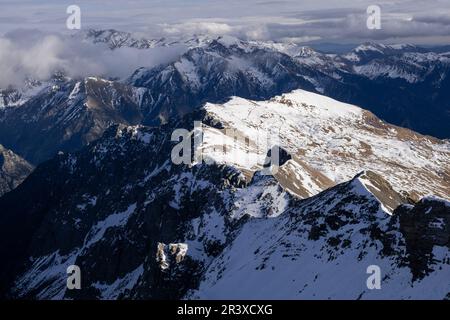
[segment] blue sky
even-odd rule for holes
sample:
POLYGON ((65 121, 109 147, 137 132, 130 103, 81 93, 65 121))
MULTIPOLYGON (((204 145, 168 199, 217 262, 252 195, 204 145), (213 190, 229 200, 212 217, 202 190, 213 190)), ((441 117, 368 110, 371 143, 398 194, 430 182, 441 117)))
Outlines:
POLYGON ((125 31, 140 32, 148 36, 174 36, 198 33, 207 33, 215 35, 230 34, 245 38, 267 40, 304 42, 313 41, 355 43, 373 40, 388 42, 406 42, 428 44, 450 44, 450 0, 383 0, 379 1, 365 0, 236 0, 134 0, 130 1, 104 0, 0 0, 0 34, 19 28, 32 29, 65 33, 66 7, 73 4, 80 6, 82 14, 82 28, 112 28, 125 31), (366 25, 366 7, 374 4, 379 5, 382 9, 382 30, 367 30, 366 25))

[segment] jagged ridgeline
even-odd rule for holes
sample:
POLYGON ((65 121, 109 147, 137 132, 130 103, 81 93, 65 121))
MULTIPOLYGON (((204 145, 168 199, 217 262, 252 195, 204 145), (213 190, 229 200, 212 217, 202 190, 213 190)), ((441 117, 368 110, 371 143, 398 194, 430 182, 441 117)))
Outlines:
POLYGON ((0 289, 3 297, 48 299, 79 298, 89 299, 274 298, 298 299, 443 298, 449 297, 450 251, 450 205, 448 199, 449 143, 383 122, 367 111, 302 89, 264 101, 255 101, 237 97, 225 103, 207 103, 200 109, 156 127, 120 125, 109 127, 102 136, 77 152, 60 154, 38 166, 24 182, 0 199, 0 254, 5 262, 0 265, 0 289), (170 140, 175 129, 194 130, 194 121, 201 121, 203 134, 202 153, 215 163, 195 162, 177 165, 171 161, 171 152, 178 141, 170 140), (257 146, 255 135, 266 133, 276 127, 283 160, 274 175, 262 175, 268 151, 257 146), (78 265, 82 273, 80 290, 68 290, 66 268, 70 265, 78 265), (382 271, 381 290, 370 290, 367 285, 367 267, 377 265, 382 271), (233 129, 249 138, 246 144, 231 143, 226 128, 233 129), (215 147, 220 141, 228 141, 225 154, 215 147), (253 162, 243 158, 228 155, 249 155, 253 162))
POLYGON ((106 43, 112 50, 128 47, 149 50, 160 47, 181 46, 186 48, 173 62, 150 68, 139 68, 126 79, 113 81, 96 77, 72 80, 59 71, 49 81, 38 81, 31 79, 21 88, 0 88, 0 143, 34 165, 52 157, 59 151, 74 151, 99 138, 111 123, 131 125, 141 124, 158 125, 190 112, 208 102, 222 102, 232 96, 262 100, 300 88, 360 106, 371 111, 383 120, 440 138, 450 138, 449 119, 450 83, 448 53, 406 45, 389 46, 365 43, 346 54, 327 54, 292 44, 280 44, 265 42, 243 41, 228 37, 213 38, 201 37, 176 41, 168 39, 134 39, 131 34, 110 30, 91 30, 76 37, 102 45, 106 43))

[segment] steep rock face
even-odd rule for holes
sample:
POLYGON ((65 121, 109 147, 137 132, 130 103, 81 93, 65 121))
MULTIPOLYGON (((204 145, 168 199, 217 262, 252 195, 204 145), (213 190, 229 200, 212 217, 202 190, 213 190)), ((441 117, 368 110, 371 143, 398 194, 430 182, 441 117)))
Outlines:
POLYGON ((80 38, 85 41, 95 43, 105 44, 112 50, 123 48, 150 49, 160 47, 183 46, 187 49, 204 45, 209 43, 215 39, 204 35, 200 35, 179 39, 181 38, 155 38, 137 37, 131 33, 112 29, 89 29, 86 31, 82 31, 74 35, 75 38, 80 38))
MULTIPOLYGON (((432 248, 437 255, 435 260, 426 260, 426 266, 432 266, 432 270, 419 280, 415 276, 415 267, 410 253, 409 236, 403 232, 404 227, 395 216, 391 216, 382 202, 370 192, 371 186, 381 182, 390 189, 389 194, 395 195, 395 192, 383 178, 372 172, 364 172, 350 181, 334 187, 306 200, 294 201, 284 213, 274 219, 252 219, 240 229, 235 239, 208 267, 198 289, 188 292, 186 298, 201 299, 368 299, 444 299, 450 290, 450 285, 446 279, 450 270, 450 250, 437 244, 432 248), (381 271, 381 290, 370 290, 367 285, 368 274, 366 269, 370 266, 378 266, 381 271)), ((443 216, 450 213, 450 209, 441 207, 443 216)), ((416 214, 426 214, 418 206, 416 214)), ((448 228, 448 221, 445 219, 443 228, 448 228)))
POLYGON ((8 192, 16 187, 30 174, 33 169, 33 166, 16 154, 0 145, 0 196, 8 192))
MULTIPOLYGON (((442 281, 448 273, 448 247, 440 245, 445 242, 447 205, 437 217, 444 224, 443 233, 413 223, 408 213, 396 215, 396 208, 403 203, 410 203, 415 189, 417 197, 431 192, 447 198, 448 143, 384 123, 366 111, 307 91, 299 90, 263 102, 234 98, 225 104, 206 104, 202 109, 158 127, 116 125, 109 128, 100 139, 93 141, 78 152, 58 155, 39 166, 19 187, 0 198, 0 255, 6 260, 0 267, 0 293, 3 297, 48 299, 79 298, 91 299, 270 298, 443 298, 449 291, 448 282, 442 281), (176 165, 171 161, 172 149, 179 142, 170 140, 175 129, 185 129, 191 138, 203 130, 203 144, 192 149, 191 163, 176 165), (366 268, 377 264, 383 272, 382 291, 372 291, 366 287, 366 268), (66 268, 74 264, 81 268, 82 290, 68 290, 66 268), (275 145, 282 148, 279 166, 269 165, 270 169, 279 169, 273 176, 263 174, 275 145), (278 139, 268 144, 262 143, 274 128, 278 139), (215 160, 211 164, 196 160, 196 151, 202 151, 204 158, 215 160), (234 134, 249 138, 235 143, 234 134), (200 127, 195 127, 195 120, 203 122, 200 127), (424 238, 427 245, 416 245, 424 238), (425 230, 420 237, 417 230, 425 230)), ((97 92, 114 87, 114 83, 100 81, 101 85, 92 87, 88 96, 79 94, 86 108, 95 110, 99 103, 97 92)))
POLYGON ((448 54, 410 45, 385 45, 373 43, 367 43, 359 46, 348 53, 343 55, 323 54, 309 50, 307 54, 300 54, 296 56, 299 62, 315 67, 337 79, 345 85, 338 87, 332 82, 324 85, 322 93, 341 101, 358 105, 372 112, 382 119, 394 124, 412 129, 419 132, 441 138, 446 138, 450 134, 447 124, 449 120, 448 110, 450 106, 448 102, 450 60, 448 54))
POLYGON ((233 190, 245 185, 245 178, 237 171, 229 167, 200 165, 189 169, 185 166, 174 166, 170 161, 171 144, 170 137, 172 130, 120 127, 109 130, 102 139, 75 155, 60 155, 53 160, 42 165, 14 192, 7 195, 0 200, 5 211, 2 215, 2 252, 7 262, 1 269, 2 288, 12 288, 2 294, 19 297, 58 298, 66 297, 103 298, 117 298, 123 296, 154 298, 180 298, 185 291, 198 285, 198 278, 191 276, 201 271, 206 261, 220 252, 229 237, 228 209, 231 205, 233 190), (190 253, 183 261, 167 271, 161 270, 156 259, 157 243, 188 243, 190 253), (83 292, 65 292, 65 268, 71 264, 78 264, 83 271, 83 292), (26 201, 18 201, 23 191, 30 195, 26 201), (137 285, 138 278, 143 287, 137 285), (180 268, 178 273, 172 268, 180 268), (170 276, 172 271, 177 276, 170 276), (106 251, 112 254, 105 256, 106 251), (104 256, 101 262, 99 256, 104 256), (128 293, 135 286, 135 290, 128 293))
POLYGON ((123 82, 102 80, 97 78, 77 79, 68 79, 60 72, 56 72, 49 81, 28 81, 24 88, 3 88, 0 92, 0 142, 33 164, 37 164, 52 157, 58 151, 74 151, 99 137, 110 124, 136 124, 155 125, 171 121, 200 107, 206 102, 222 102, 234 96, 258 100, 265 99, 300 88, 360 106, 371 111, 383 120, 441 138, 449 137, 449 107, 450 95, 449 58, 447 54, 409 46, 390 46, 366 44, 345 55, 326 54, 292 44, 281 44, 240 40, 227 37, 214 39, 203 37, 173 41, 166 39, 149 40, 135 38, 130 34, 112 30, 91 30, 82 35, 88 41, 107 44, 112 49, 127 47, 146 49, 161 46, 183 45, 187 48, 175 61, 149 69, 140 68, 123 82))
POLYGON ((148 70, 144 69, 137 70, 127 81, 134 85, 150 88, 154 98, 152 103, 146 107, 148 116, 145 123, 150 124, 165 122, 170 117, 188 112, 205 101, 216 102, 233 95, 258 100, 263 99, 298 88, 324 94, 338 100, 362 106, 388 122, 441 138, 448 137, 448 103, 450 58, 445 54, 407 45, 396 45, 388 46, 368 43, 355 48, 352 52, 342 55, 320 53, 312 49, 293 45, 246 41, 224 37, 200 42, 197 47, 193 47, 176 61, 167 65, 148 70), (168 92, 163 96, 155 96, 162 92, 168 92), (176 102, 180 107, 179 109, 174 108, 176 102))
POLYGON ((449 257, 446 258, 441 255, 443 251, 450 248, 450 202, 436 198, 431 197, 424 198, 414 206, 408 205, 398 207, 394 214, 397 218, 399 222, 401 231, 406 239, 406 246, 408 254, 408 262, 416 279, 422 279, 435 270, 442 268, 441 263, 450 263, 449 257))
POLYGON ((16 90, 12 89, 4 89, 0 90, 0 108, 2 108, 13 105, 19 102, 21 97, 20 93, 16 90))
POLYGON ((83 37, 87 41, 91 41, 94 43, 101 43, 105 44, 112 50, 125 47, 132 48, 142 49, 146 49, 153 48, 160 45, 165 45, 164 39, 152 39, 138 38, 134 37, 131 33, 127 32, 119 31, 113 29, 99 30, 93 29, 89 29, 89 30, 80 34, 74 35, 77 37, 83 37))
POLYGON ((135 124, 140 122, 142 117, 139 106, 142 91, 119 83, 96 78, 87 78, 81 81, 62 79, 58 82, 50 83, 19 107, 5 109, 0 117, 0 141, 20 155, 32 163, 38 163, 51 157, 59 151, 73 151, 100 137, 108 126, 119 123, 128 124, 135 124))
MULTIPOLYGON (((24 183, 0 199, 0 204, 5 210, 0 219, 0 253, 7 261, 0 266, 1 294, 6 297, 47 299, 78 298, 92 299, 221 298, 408 298, 415 297, 442 298, 449 292, 448 283, 442 280, 448 270, 447 251, 440 252, 439 267, 425 275, 420 283, 413 277, 414 267, 410 262, 408 239, 390 208, 405 200, 378 174, 368 171, 362 172, 352 179, 304 200, 292 195, 283 188, 275 177, 255 173, 250 181, 232 164, 219 163, 213 164, 174 165, 169 158, 174 143, 169 140, 174 127, 192 129, 193 120, 211 116, 204 113, 192 115, 179 122, 156 128, 118 126, 110 128, 102 138, 74 154, 61 154, 38 167, 24 183), (366 288, 366 267, 373 264, 381 266, 383 274, 383 290, 374 292, 366 288), (66 290, 66 267, 73 264, 79 265, 82 273, 82 290, 66 290)), ((286 158, 282 168, 292 162, 286 158)))
MULTIPOLYGON (((148 88, 153 97, 152 102, 144 106, 146 117, 143 124, 151 124, 164 123, 175 116, 186 114, 207 101, 213 102, 222 101, 231 96, 238 96, 255 99, 266 99, 277 94, 301 87, 311 90, 316 90, 304 77, 320 77, 320 72, 297 64, 289 55, 271 50, 265 50, 242 41, 229 43, 220 38, 202 46, 193 48, 183 55, 175 62, 148 70, 143 68, 139 69, 128 79, 128 83, 134 86, 148 88)), ((327 78, 326 74, 321 76, 327 78)))
POLYGON ((22 87, 18 87, 18 88, 11 86, 7 88, 0 88, 0 113, 6 108, 16 107, 23 104, 32 97, 36 94, 43 88, 53 83, 58 83, 63 77, 60 73, 56 72, 48 81, 40 81, 33 79, 26 79, 22 87))

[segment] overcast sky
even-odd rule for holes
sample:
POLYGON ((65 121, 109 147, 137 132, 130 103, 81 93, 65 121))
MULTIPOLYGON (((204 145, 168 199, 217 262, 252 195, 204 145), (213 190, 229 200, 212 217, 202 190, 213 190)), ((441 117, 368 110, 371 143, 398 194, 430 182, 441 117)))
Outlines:
POLYGON ((236 35, 243 38, 265 40, 306 42, 314 40, 320 42, 355 43, 373 40, 393 43, 450 44, 450 0, 381 0, 376 1, 368 0, 133 0, 129 1, 105 0, 0 0, 0 33, 5 33, 15 29, 36 29, 54 32, 65 32, 66 11, 68 5, 76 4, 81 8, 82 18, 82 28, 110 28, 141 33, 151 37, 172 35, 176 36, 188 34, 236 35), (381 9, 381 30, 369 30, 366 26, 366 10, 369 5, 379 5, 381 9))

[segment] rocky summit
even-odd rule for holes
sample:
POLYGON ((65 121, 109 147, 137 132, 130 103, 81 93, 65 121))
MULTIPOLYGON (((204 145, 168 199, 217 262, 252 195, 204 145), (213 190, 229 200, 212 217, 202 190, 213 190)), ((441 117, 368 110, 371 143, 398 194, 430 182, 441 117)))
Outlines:
POLYGON ((319 95, 300 90, 261 102, 235 98, 224 104, 207 104, 201 109, 158 127, 119 125, 109 127, 100 138, 74 153, 61 153, 38 166, 30 176, 14 190, 0 198, 1 255, 7 258, 0 268, 2 296, 12 298, 55 299, 208 299, 243 298, 371 299, 446 298, 450 291, 448 282, 444 281, 450 270, 449 222, 448 181, 444 178, 449 155, 448 143, 387 124, 366 111, 319 95), (273 175, 264 174, 265 160, 271 153, 258 145, 253 129, 260 133, 276 126, 283 157, 273 175), (171 160, 172 149, 181 142, 172 139, 172 133, 181 127, 194 137, 196 130, 202 130, 202 144, 193 146, 191 162, 175 164, 171 160), (76 264, 82 271, 81 290, 68 290, 66 268, 76 264), (225 144, 226 153, 214 147, 220 141, 227 141, 228 129, 233 128, 248 137, 246 144, 225 144), (381 290, 370 290, 366 284, 368 267, 377 265, 382 273, 381 290), (194 155, 200 148, 204 157, 214 161, 196 163, 194 155), (245 154, 255 161, 243 161, 245 154), (430 192, 441 197, 425 197, 430 192))
POLYGON ((53 70, 46 79, 27 77, 24 84, 0 89, 0 297, 4 299, 450 299, 450 200, 449 53, 445 48, 424 48, 412 45, 362 44, 344 53, 326 53, 298 44, 243 40, 228 36, 149 39, 114 30, 88 30, 70 36, 73 41, 114 54, 176 47, 180 52, 169 61, 153 66, 135 68, 121 78, 100 74, 76 76, 66 70, 53 70))

